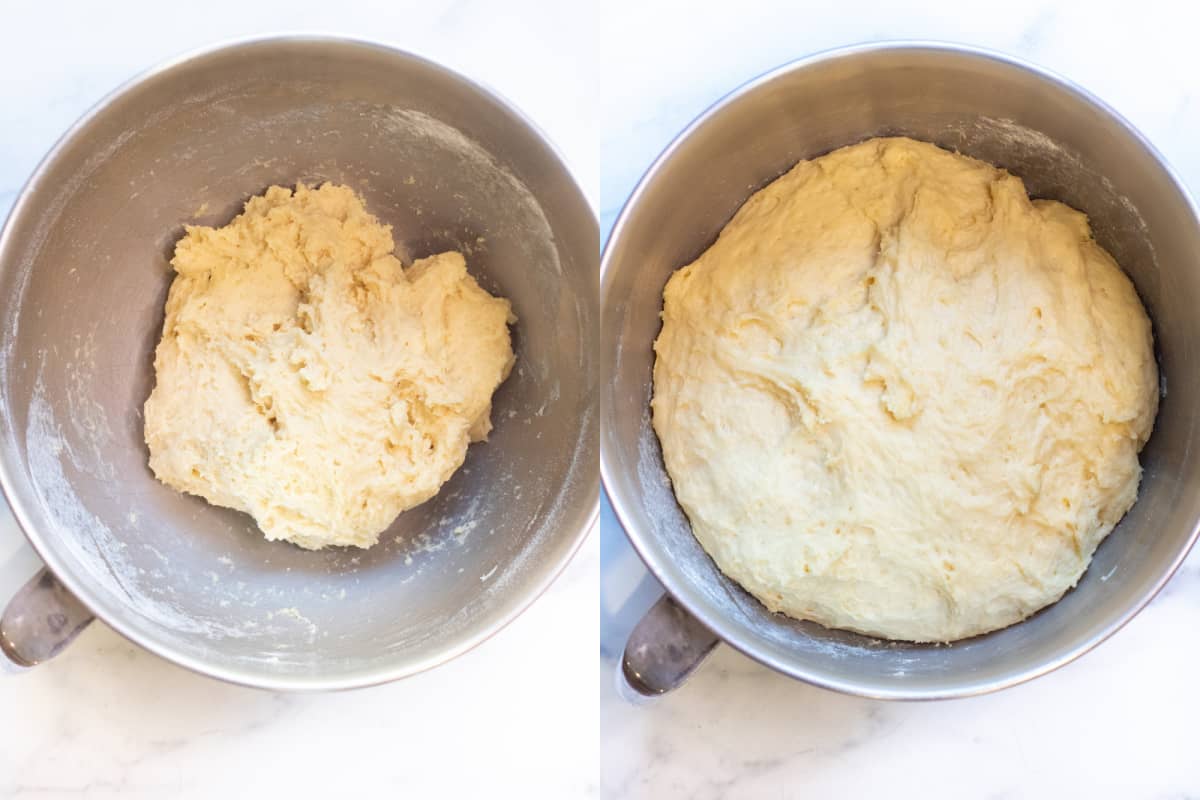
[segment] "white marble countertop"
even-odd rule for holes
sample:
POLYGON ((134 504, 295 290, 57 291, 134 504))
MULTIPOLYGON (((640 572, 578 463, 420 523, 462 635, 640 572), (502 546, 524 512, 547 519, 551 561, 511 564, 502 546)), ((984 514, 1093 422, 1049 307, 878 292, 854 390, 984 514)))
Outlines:
MULTIPOLYGON (((420 797, 512 796, 498 787, 522 786, 521 796, 563 798, 599 793, 612 798, 831 797, 1003 797, 1182 798, 1200 795, 1200 763, 1192 752, 1196 610, 1200 603, 1200 555, 1193 557, 1160 598, 1114 639, 1064 670, 1015 689, 973 700, 895 705, 846 697, 789 681, 722 647, 681 691, 652 707, 628 707, 611 692, 614 661, 627 632, 657 591, 609 515, 553 589, 504 632, 455 662, 416 678, 368 690, 324 695, 280 695, 234 687, 199 677, 148 654, 96 623, 56 661, 21 675, 0 675, 0 797, 104 797, 379 796, 383 791, 420 797), (601 625, 595 615, 597 559, 601 566, 601 625), (593 645, 601 641, 598 712, 593 645)), ((435 58, 502 91, 550 133, 599 205, 605 230, 643 170, 677 131, 724 92, 781 62, 832 46, 883 38, 929 38, 970 42, 1005 50, 1059 71, 1100 95, 1135 123, 1200 193, 1200 152, 1192 146, 1200 126, 1200 56, 1194 55, 1196 11, 1152 3, 1057 3, 1023 0, 972 10, 951 4, 836 3, 837 14, 782 2, 606 3, 604 14, 533 0, 495 4, 474 0, 452 4, 375 2, 271 2, 208 2, 183 13, 171 4, 144 2, 81 4, 69 11, 45 2, 6 8, 0 62, 0 216, 42 154, 77 116, 116 84, 163 59, 226 38, 283 30, 337 32, 385 41, 435 58)), ((0 509, 0 599, 33 573, 38 563, 7 513, 0 509)))
MULTIPOLYGON (((1197 614, 1200 607, 1200 552, 1194 555, 1159 598, 1120 633, 1080 661, 1024 686, 976 699, 919 704, 885 703, 838 695, 784 678, 722 646, 682 689, 651 707, 628 706, 613 694, 614 666, 628 631, 659 593, 605 506, 601 524, 601 795, 613 798, 957 798, 1183 798, 1200 796, 1200 762, 1190 741, 1198 709, 1195 683, 1197 614)), ((707 106, 745 81, 781 63, 831 47, 879 39, 938 39, 970 43, 1009 52, 1064 74, 1101 96, 1143 131, 1183 175, 1194 192, 1200 192, 1199 106, 1200 60, 1195 43, 1196 10, 1156 3, 1079 3, 1014 0, 996 5, 840 2, 818 6, 741 0, 732 4, 638 4, 635 14, 606 16, 603 38, 621 42, 619 58, 606 59, 601 93, 601 231, 606 233, 636 180, 671 138, 707 106)))
MULTIPOLYGON (((518 785, 528 797, 567 798, 595 793, 598 723, 595 684, 597 538, 594 534, 555 585, 518 620, 474 651, 434 671, 382 687, 334 694, 280 695, 221 684, 161 661, 95 622, 63 655, 22 675, 0 674, 0 797, 36 798, 445 797, 505 796, 518 785)), ((0 29, 0 218, 37 162, 69 124, 113 87, 158 62, 225 39, 279 31, 338 33, 386 42, 436 59, 499 90, 548 132, 594 199, 599 184, 591 101, 581 89, 593 76, 581 13, 529 0, 503 3, 285 2, 209 2, 187 5, 147 2, 7 4, 0 29)), ((37 561, 7 512, 0 504, 0 604, 37 569, 37 561)))

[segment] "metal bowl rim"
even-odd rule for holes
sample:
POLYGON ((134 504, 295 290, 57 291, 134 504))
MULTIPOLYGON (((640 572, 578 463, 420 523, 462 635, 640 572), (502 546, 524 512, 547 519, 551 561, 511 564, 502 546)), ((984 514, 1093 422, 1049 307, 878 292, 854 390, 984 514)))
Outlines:
MULTIPOLYGON (((93 593, 68 570, 39 534, 15 488, 21 464, 13 464, 10 449, 0 447, 0 489, 26 539, 62 584, 108 626, 137 645, 188 670, 229 683, 266 690, 304 692, 352 689, 382 684, 424 672, 472 650, 510 624, 544 594, 578 552, 589 533, 598 525, 600 499, 596 497, 562 557, 545 571, 541 578, 523 590, 511 607, 495 624, 419 661, 386 666, 333 677, 314 675, 283 676, 257 670, 221 667, 187 655, 148 636, 143 636, 119 615, 98 613, 93 593)), ((42 158, 17 195, 0 233, 0 272, 8 270, 13 231, 48 172, 62 153, 88 126, 117 102, 151 80, 219 53, 282 44, 331 45, 350 50, 374 50, 391 57, 416 62, 482 94, 509 113, 546 147, 598 224, 595 207, 587 198, 561 151, 531 119, 496 90, 421 55, 380 42, 332 34, 306 33, 278 33, 228 39, 183 53, 137 74, 102 97, 66 130, 42 158)))
MULTIPOLYGON (((684 608, 726 643, 757 662, 798 680, 845 694, 883 700, 935 700, 977 696, 1024 683, 1074 661, 1116 633, 1154 599, 1178 569, 1200 536, 1200 519, 1196 520, 1182 547, 1162 575, 1120 615, 1087 640, 1049 660, 1012 671, 1004 677, 986 681, 959 680, 950 685, 924 690, 897 690, 824 675, 758 649, 750 642, 740 641, 736 628, 720 614, 699 613, 688 600, 692 587, 685 581, 675 581, 647 541, 654 537, 646 535, 631 524, 632 515, 622 497, 610 491, 621 468, 605 448, 602 422, 600 470, 602 486, 623 532, 649 571, 684 608)), ((900 39, 856 44, 828 49, 782 64, 741 84, 705 109, 676 136, 646 170, 621 209, 611 229, 601 256, 600 281, 602 323, 613 281, 610 268, 614 247, 637 210, 642 198, 683 143, 739 99, 788 74, 824 63, 886 51, 937 53, 994 62, 1024 72, 1073 95, 1115 123, 1156 161, 1187 205, 1196 224, 1200 227, 1200 209, 1175 170, 1149 140, 1118 112, 1088 90, 1053 71, 999 51, 954 42, 900 39)))

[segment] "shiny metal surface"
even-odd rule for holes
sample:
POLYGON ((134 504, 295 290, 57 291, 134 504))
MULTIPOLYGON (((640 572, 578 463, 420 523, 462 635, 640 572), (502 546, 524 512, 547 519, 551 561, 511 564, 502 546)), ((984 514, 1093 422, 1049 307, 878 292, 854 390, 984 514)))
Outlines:
POLYGON ((535 127, 497 96, 431 62, 382 46, 323 37, 287 37, 238 43, 188 57, 144 75, 105 100, 59 142, 17 200, 0 242, 0 477, 17 519, 54 574, 96 614, 126 636, 174 662, 226 680, 279 689, 327 689, 371 684, 415 673, 462 653, 517 616, 559 573, 598 516, 594 348, 599 315, 596 293, 597 220, 565 166, 535 127), (470 270, 486 288, 510 298, 519 319, 513 331, 518 366, 495 396, 491 441, 471 447, 464 466, 432 501, 403 514, 375 548, 310 551, 264 540, 249 517, 177 493, 156 482, 147 467, 140 409, 152 386, 152 351, 160 333, 171 253, 185 223, 223 224, 267 185, 340 181, 362 192, 370 210, 392 226, 402 256, 414 258, 452 248, 464 250, 470 270))
POLYGON ((1200 467, 1195 448, 1200 391, 1200 224, 1195 207, 1166 163, 1132 127, 1101 102, 1062 79, 1000 55, 950 45, 893 43, 844 49, 789 64, 738 89, 695 121, 652 166, 626 205, 611 234, 602 262, 602 476, 617 515, 646 565, 685 609, 728 643, 770 667, 819 686, 872 697, 920 699, 971 695, 1013 685, 1063 665, 1098 644, 1136 614, 1169 579, 1196 539, 1200 508, 1200 467), (1165 392, 1153 434, 1142 455, 1144 477, 1138 502, 1100 548, 1080 584, 1057 603, 1019 625, 944 647, 886 642, 775 616, 718 571, 697 543, 673 498, 649 416, 653 340, 660 328, 661 293, 669 273, 700 255, 747 196, 801 159, 884 133, 928 140, 1005 167, 1024 179, 1032 195, 1060 200, 1088 213, 1098 240, 1132 277, 1154 322, 1165 392))
POLYGON ((700 623, 677 603, 670 595, 663 595, 635 626, 627 641, 620 667, 621 689, 627 688, 634 695, 652 699, 681 686, 719 642, 719 638, 700 623))
POLYGON ((94 618, 91 612, 62 586, 52 573, 43 568, 21 588, 10 601, 0 617, 0 654, 21 667, 32 667, 52 658, 64 649, 94 618))

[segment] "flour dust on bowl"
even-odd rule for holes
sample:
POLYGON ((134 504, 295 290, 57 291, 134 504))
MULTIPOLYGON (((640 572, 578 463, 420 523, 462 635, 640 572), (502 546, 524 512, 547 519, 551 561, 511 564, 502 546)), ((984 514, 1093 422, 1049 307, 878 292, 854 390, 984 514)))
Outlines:
POLYGON ((0 371, 3 429, 0 462, 5 491, 22 527, 61 585, 122 634, 179 664, 226 680, 279 689, 341 688, 388 681, 436 665, 470 648, 512 619, 546 588, 572 555, 598 514, 597 425, 591 402, 596 380, 590 347, 599 323, 595 281, 599 226, 570 173, 542 135, 514 109, 491 93, 428 61, 376 45, 317 36, 248 41, 194 55, 145 75, 111 96, 73 128, 45 160, 18 199, 0 242, 3 349, 0 371), (153 350, 161 331, 171 256, 185 224, 224 225, 268 186, 330 182, 351 186, 392 231, 402 262, 453 249, 465 254, 468 271, 490 292, 510 299, 519 322, 512 329, 516 368, 494 397, 493 430, 434 498, 402 514, 374 547, 309 550, 265 540, 249 517, 176 492, 155 480, 148 467, 141 409, 153 385, 153 350))
POLYGON ((937 43, 888 43, 834 51, 790 64, 741 87, 697 119, 650 168, 617 220, 601 263, 603 385, 601 463, 603 482, 631 542, 668 593, 637 627, 627 647, 622 676, 636 693, 657 694, 677 686, 716 643, 722 640, 784 674, 832 689, 879 698, 915 699, 962 696, 998 689, 1050 671, 1091 649, 1136 614, 1168 580, 1195 541, 1200 513, 1200 465, 1191 446, 1197 424, 1200 321, 1191 310, 1200 294, 1200 225, 1194 205, 1168 165, 1142 136, 1103 103, 1059 77, 997 54, 937 43), (1162 389, 1155 427, 1141 456, 1143 472, 1138 501, 1100 546, 1078 585, 1057 602, 1015 626, 945 645, 886 641, 773 614, 720 571, 696 541, 674 497, 650 417, 654 339, 660 332, 663 288, 671 274, 701 255, 750 195, 803 161, 874 137, 908 136, 993 164, 1022 179, 1031 196, 1064 203, 1087 214, 1098 245, 1108 251, 1131 279, 1152 322, 1162 389))

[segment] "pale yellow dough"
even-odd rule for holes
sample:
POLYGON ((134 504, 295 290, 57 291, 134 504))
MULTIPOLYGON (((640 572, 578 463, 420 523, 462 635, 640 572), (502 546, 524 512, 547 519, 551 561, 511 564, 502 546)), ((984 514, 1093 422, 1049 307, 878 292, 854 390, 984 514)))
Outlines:
POLYGON ((463 462, 470 442, 487 438, 492 394, 509 373, 514 361, 507 324, 515 321, 508 301, 491 296, 467 273, 463 256, 451 251, 417 261, 406 269, 394 255, 390 228, 377 222, 350 188, 326 184, 318 189, 273 187, 247 203, 244 212, 223 229, 190 226, 176 248, 162 338, 155 355, 156 385, 145 405, 145 436, 154 473, 168 486, 253 515, 268 539, 285 539, 312 550, 331 545, 372 546, 400 512, 431 498, 463 462))
POLYGON ((672 276, 666 287, 662 331, 655 345, 653 420, 676 494, 698 539, 720 568, 774 610, 834 627, 900 640, 950 641, 1011 625, 1061 597, 1083 574, 1097 546, 1135 501, 1140 475, 1138 452, 1149 436, 1157 408, 1157 373, 1148 318, 1128 278, 1092 238, 1086 216, 1060 203, 1030 200, 1020 179, 994 167, 911 139, 874 139, 801 164, 750 198, 707 252, 672 276))

